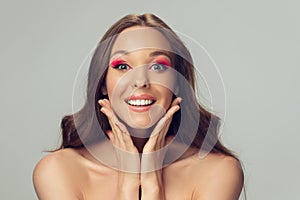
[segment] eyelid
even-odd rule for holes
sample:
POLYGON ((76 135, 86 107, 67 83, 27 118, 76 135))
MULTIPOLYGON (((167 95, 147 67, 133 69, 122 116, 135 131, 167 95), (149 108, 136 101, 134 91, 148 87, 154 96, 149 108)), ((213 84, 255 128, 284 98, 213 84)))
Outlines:
POLYGON ((153 61, 158 64, 162 64, 166 66, 167 67, 171 67, 171 63, 170 63, 169 59, 162 57, 164 58, 158 58, 153 61))
POLYGON ((158 63, 154 63, 150 65, 149 70, 153 70, 159 72, 165 71, 169 68, 171 68, 169 66, 162 64, 158 63), (155 67, 157 65, 161 68, 159 69, 153 69, 154 65, 155 67))
POLYGON ((117 66, 121 64, 127 64, 128 65, 126 61, 122 59, 114 59, 116 60, 112 60, 110 64, 112 66, 117 66))

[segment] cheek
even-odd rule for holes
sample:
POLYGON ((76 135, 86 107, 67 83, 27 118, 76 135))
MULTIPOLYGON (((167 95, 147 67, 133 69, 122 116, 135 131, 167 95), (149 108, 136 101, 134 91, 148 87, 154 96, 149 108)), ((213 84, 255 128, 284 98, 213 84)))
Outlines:
POLYGON ((119 80, 119 77, 113 74, 113 72, 108 71, 106 79, 106 85, 108 96, 111 97, 116 86, 119 80))
POLYGON ((168 89, 168 93, 167 100, 169 107, 172 102, 173 96, 173 92, 169 90, 168 89))
POLYGON ((163 87, 160 91, 160 95, 163 97, 162 101, 163 99, 164 108, 167 109, 170 107, 172 100, 173 96, 173 92, 170 89, 164 88, 163 87))

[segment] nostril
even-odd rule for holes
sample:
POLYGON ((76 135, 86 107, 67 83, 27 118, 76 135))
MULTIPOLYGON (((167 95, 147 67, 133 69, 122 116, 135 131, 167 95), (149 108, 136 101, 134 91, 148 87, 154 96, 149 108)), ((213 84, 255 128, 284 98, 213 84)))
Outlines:
POLYGON ((148 87, 149 85, 150 84, 146 81, 135 81, 134 86, 135 87, 148 87))

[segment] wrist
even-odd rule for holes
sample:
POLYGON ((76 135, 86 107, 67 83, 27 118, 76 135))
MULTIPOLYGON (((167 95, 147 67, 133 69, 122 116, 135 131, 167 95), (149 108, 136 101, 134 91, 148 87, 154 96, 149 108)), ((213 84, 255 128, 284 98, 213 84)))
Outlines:
POLYGON ((120 187, 119 187, 117 192, 118 194, 118 199, 123 200, 138 200, 139 188, 134 185, 124 185, 120 187))
POLYGON ((141 182, 142 194, 143 200, 154 199, 164 200, 164 191, 162 175, 161 171, 157 171, 155 172, 151 172, 142 174, 141 177, 141 182))
POLYGON ((120 172, 118 178, 118 191, 116 191, 118 194, 118 199, 123 200, 132 200, 138 199, 139 188, 140 186, 139 174, 135 174, 131 173, 120 172))
POLYGON ((138 192, 139 190, 140 184, 135 182, 122 182, 124 183, 119 183, 118 185, 118 189, 120 193, 124 194, 129 193, 138 192))
POLYGON ((152 187, 150 187, 150 184, 149 186, 145 186, 143 187, 142 185, 142 200, 148 200, 152 199, 151 200, 155 199, 164 200, 165 198, 164 194, 164 190, 163 187, 159 187, 156 185, 152 187))
POLYGON ((158 171, 142 173, 141 176, 141 186, 145 188, 148 188, 159 189, 161 184, 162 186, 163 184, 163 177, 162 170, 156 170, 158 171))

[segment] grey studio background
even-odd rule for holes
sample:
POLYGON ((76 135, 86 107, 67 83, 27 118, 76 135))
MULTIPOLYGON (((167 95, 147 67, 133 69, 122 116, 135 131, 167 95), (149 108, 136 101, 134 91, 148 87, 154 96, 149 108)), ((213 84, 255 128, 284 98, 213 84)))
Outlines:
POLYGON ((138 13, 153 12, 167 22, 172 28, 193 38, 204 46, 218 66, 225 85, 227 100, 227 114, 222 139, 227 146, 238 153, 245 167, 247 198, 253 200, 267 199, 278 200, 299 198, 300 176, 300 163, 298 145, 300 139, 298 125, 300 110, 299 78, 300 66, 299 56, 300 48, 299 3, 295 1, 257 1, 240 1, 236 0, 222 1, 145 1, 83 1, 59 0, 45 1, 31 0, 1 1, 0 8, 1 35, 0 40, 0 79, 1 97, 0 102, 1 144, 0 199, 36 199, 31 177, 34 166, 40 158, 46 155, 43 150, 56 148, 59 143, 60 133, 59 125, 61 117, 72 112, 72 92, 74 79, 79 66, 86 56, 110 26, 121 17, 129 13, 138 13))

